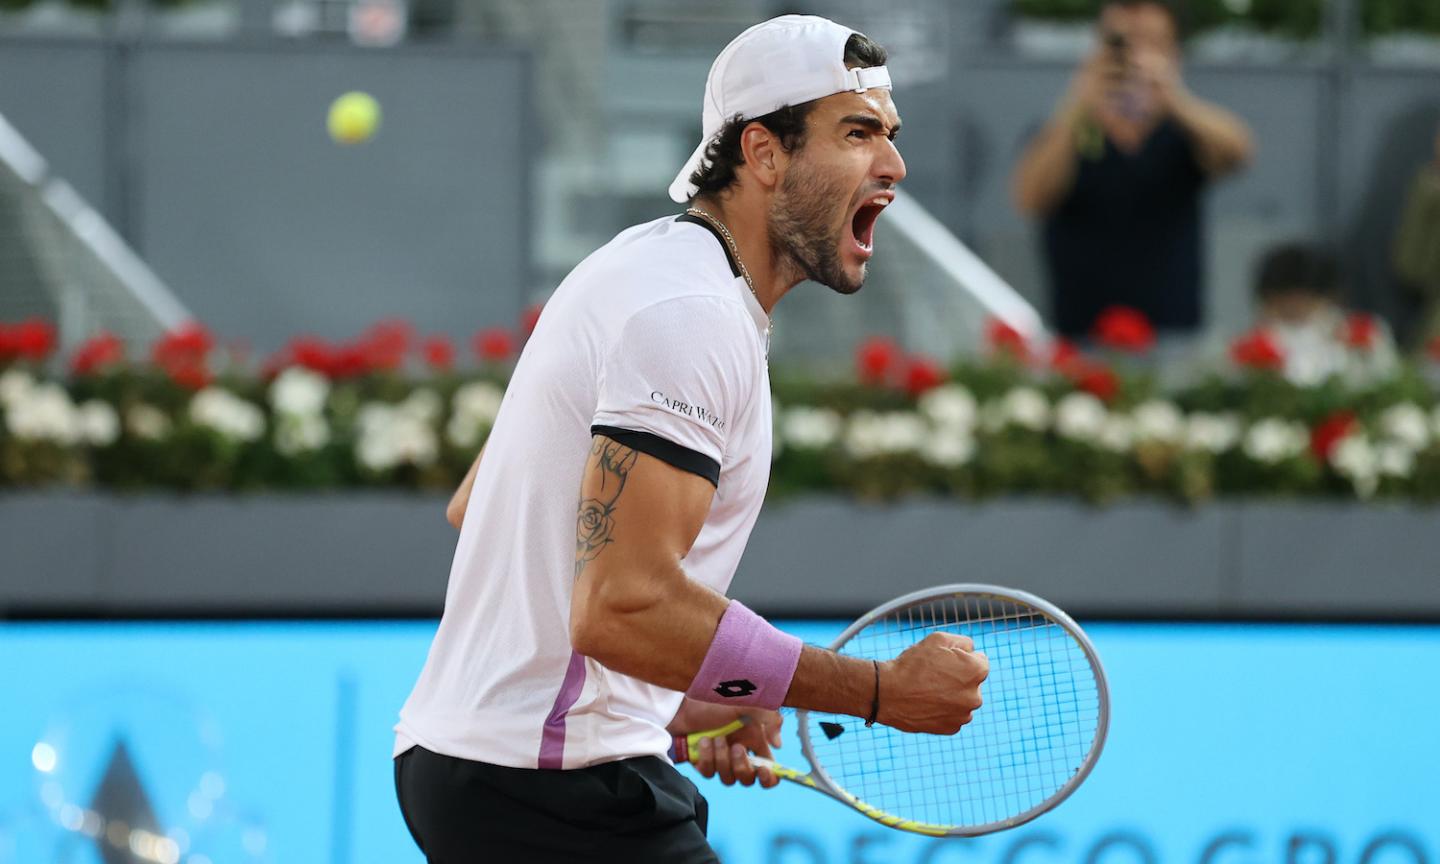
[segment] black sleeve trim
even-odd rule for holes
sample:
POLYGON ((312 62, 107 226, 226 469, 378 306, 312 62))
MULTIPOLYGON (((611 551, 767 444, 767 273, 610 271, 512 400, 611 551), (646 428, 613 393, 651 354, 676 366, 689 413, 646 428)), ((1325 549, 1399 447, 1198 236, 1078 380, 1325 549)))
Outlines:
POLYGON ((599 425, 591 426, 591 435, 603 435, 622 445, 654 457, 674 467, 702 477, 718 488, 720 464, 704 454, 677 444, 652 433, 599 425))

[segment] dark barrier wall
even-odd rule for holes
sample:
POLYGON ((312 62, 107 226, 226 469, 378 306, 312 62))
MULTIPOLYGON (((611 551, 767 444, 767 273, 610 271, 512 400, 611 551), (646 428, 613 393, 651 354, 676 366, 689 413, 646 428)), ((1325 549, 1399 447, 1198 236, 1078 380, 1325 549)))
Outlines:
MULTIPOLYGON (((904 592, 939 584, 969 582, 1000 584, 1034 592, 1082 615, 1187 617, 1300 617, 1440 620, 1440 536, 1435 509, 1322 502, 1225 502, 1187 509, 1145 500, 1099 508, 1066 500, 1012 498, 974 504, 917 500, 886 506, 819 497, 768 504, 753 533, 729 594, 769 614, 851 616, 904 592)), ((326 495, 120 496, 66 493, 0 494, 0 616, 42 613, 333 615, 338 614, 437 614, 441 607, 457 534, 443 521, 444 497, 395 493, 326 495)))
POLYGON ((204 45, 140 43, 133 46, 0 40, 0 109, 77 189, 109 217, 198 317, 226 336, 269 350, 299 332, 348 337, 381 317, 403 316, 423 330, 466 336, 482 325, 516 322, 529 281, 530 155, 538 140, 530 118, 529 57, 509 47, 372 51, 279 43, 204 45), (343 147, 329 140, 324 123, 330 101, 347 90, 366 90, 380 101, 384 117, 377 137, 363 144, 343 147))

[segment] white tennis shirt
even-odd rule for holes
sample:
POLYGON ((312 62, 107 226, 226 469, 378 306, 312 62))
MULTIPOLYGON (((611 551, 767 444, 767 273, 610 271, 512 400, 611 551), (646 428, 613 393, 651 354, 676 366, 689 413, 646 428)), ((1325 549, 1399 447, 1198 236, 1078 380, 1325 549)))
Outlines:
MULTIPOLYGON (((627 444, 717 483, 710 511, 683 565, 689 576, 723 593, 728 588, 763 501, 771 462, 771 396, 767 365, 768 319, 711 229, 689 217, 669 217, 630 228, 582 262, 553 293, 518 362, 478 469, 450 573, 443 616, 417 684, 399 714, 395 755, 417 744, 439 754, 512 767, 570 769, 640 755, 665 755, 672 739, 664 729, 679 708, 683 694, 619 674, 573 651, 569 639, 570 603, 575 570, 579 492, 595 426, 633 434, 627 444)), ((623 520, 623 495, 616 514, 623 520)))

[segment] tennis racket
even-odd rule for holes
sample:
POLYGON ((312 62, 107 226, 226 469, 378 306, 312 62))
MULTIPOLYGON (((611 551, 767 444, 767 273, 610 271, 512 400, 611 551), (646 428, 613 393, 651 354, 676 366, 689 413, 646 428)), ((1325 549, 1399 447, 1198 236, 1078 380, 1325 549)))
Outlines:
MULTIPOLYGON (((906 733, 849 716, 797 710, 801 749, 811 769, 805 773, 756 756, 751 762, 769 767, 778 777, 826 794, 887 826, 930 836, 975 836, 1018 826, 1058 806, 1088 777, 1104 745, 1109 719, 1109 695, 1104 671, 1090 640, 1070 617, 1048 602, 1025 592, 990 585, 960 584, 922 590, 885 603, 854 622, 829 647, 836 652, 868 660, 890 660, 934 631, 968 636, 989 659, 989 675, 981 689, 984 704, 954 736, 906 733)), ((742 726, 737 723, 687 736, 688 760, 698 761, 700 740, 731 734, 742 726)))

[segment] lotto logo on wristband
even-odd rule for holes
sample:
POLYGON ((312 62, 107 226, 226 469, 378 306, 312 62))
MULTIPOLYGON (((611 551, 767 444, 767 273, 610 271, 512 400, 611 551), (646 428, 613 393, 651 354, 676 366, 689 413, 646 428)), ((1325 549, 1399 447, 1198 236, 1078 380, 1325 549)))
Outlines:
POLYGON ((745 679, 737 679, 721 682, 713 691, 725 698, 735 698, 748 696, 754 693, 758 687, 750 681, 745 679))

